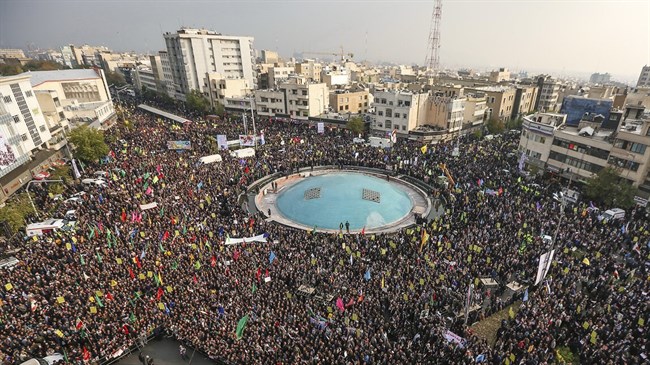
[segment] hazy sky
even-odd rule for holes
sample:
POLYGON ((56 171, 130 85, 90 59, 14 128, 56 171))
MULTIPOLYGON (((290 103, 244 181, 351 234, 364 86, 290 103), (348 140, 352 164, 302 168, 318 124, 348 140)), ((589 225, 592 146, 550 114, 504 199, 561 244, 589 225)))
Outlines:
MULTIPOLYGON (((59 47, 67 43, 105 45, 115 50, 155 51, 164 49, 163 32, 176 30, 181 26, 205 27, 228 35, 247 35, 255 37, 255 48, 276 50, 285 57, 299 51, 336 51, 342 46, 360 60, 424 64, 434 0, 407 0, 255 0, 185 0, 0 0, 0 47, 26 47, 29 42, 40 48, 59 47)), ((559 74, 609 72, 618 80, 636 80, 642 66, 650 63, 650 0, 444 0, 441 33, 441 64, 447 67, 470 67, 486 69, 504 66, 516 71, 552 70, 559 74)))

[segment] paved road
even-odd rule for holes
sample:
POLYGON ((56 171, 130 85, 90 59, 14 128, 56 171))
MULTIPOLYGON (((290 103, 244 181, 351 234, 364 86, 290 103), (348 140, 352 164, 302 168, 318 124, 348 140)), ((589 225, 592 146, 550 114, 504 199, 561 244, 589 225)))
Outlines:
MULTIPOLYGON (((154 365, 189 365, 189 358, 192 354, 193 350, 188 347, 187 352, 188 360, 184 360, 180 357, 179 350, 180 343, 171 339, 164 339, 160 340, 153 340, 146 345, 142 351, 146 355, 153 357, 154 361, 154 365)), ((217 363, 207 358, 198 352, 196 352, 192 360, 192 365, 213 365, 217 363)), ((138 353, 136 351, 118 362, 119 365, 141 365, 138 357, 138 353)))

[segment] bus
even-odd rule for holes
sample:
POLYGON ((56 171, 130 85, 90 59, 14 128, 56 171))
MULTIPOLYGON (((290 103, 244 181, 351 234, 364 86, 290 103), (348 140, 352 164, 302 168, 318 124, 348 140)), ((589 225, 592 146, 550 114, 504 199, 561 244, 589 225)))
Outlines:
POLYGON ((66 228, 69 228, 70 224, 74 224, 74 222, 68 222, 63 219, 50 219, 45 221, 37 223, 29 224, 26 228, 26 233, 27 237, 37 236, 41 236, 46 233, 57 230, 66 230, 66 228))

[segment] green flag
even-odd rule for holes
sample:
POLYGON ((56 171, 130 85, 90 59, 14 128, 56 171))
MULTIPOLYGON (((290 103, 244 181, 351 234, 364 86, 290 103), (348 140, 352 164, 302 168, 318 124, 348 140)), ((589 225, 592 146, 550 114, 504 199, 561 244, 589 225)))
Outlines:
POLYGON ((175 269, 173 270, 177 269, 178 265, 178 262, 176 261, 175 260, 172 264, 172 269, 175 269))
POLYGON ((136 318, 134 314, 132 312, 129 317, 129 319, 133 324, 136 320, 136 318))
POLYGON ((104 306, 99 297, 95 294, 95 299, 97 303, 98 306, 100 307, 104 307, 104 306))
POLYGON ((198 270, 201 268, 201 264, 200 261, 197 260, 194 265, 195 269, 198 270))
POLYGON ((246 315, 240 319, 237 325, 236 332, 237 339, 240 340, 243 336, 244 329, 248 321, 249 317, 249 315, 246 315))
POLYGON ((159 242, 159 249, 161 252, 165 252, 165 250, 162 245, 163 244, 159 242))
POLYGON ((96 254, 97 255, 97 259, 99 263, 102 263, 102 257, 98 251, 96 254))
POLYGON ((257 288, 254 282, 252 285, 252 291, 253 295, 257 290, 257 288))
POLYGON ((81 265, 85 265, 84 255, 82 253, 80 256, 80 261, 81 265))

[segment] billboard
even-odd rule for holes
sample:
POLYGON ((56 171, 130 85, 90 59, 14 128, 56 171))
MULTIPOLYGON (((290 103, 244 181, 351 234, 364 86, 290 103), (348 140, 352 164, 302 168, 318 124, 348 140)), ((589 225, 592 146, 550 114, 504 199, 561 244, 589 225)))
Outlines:
POLYGON ((573 96, 567 96, 562 102, 560 113, 567 114, 566 124, 570 126, 577 126, 582 118, 586 113, 593 114, 601 114, 606 122, 609 119, 610 111, 613 105, 613 101, 608 99, 599 99, 587 98, 571 95, 573 96))
POLYGON ((190 150, 192 149, 190 141, 167 141, 167 148, 171 150, 190 150))
POLYGON ((16 157, 13 152, 10 145, 8 145, 4 135, 0 134, 0 170, 1 170, 15 162, 16 162, 16 157))
POLYGON ((253 135, 239 135, 239 138, 240 146, 255 146, 255 136, 253 135))
POLYGON ((219 149, 223 150, 227 150, 228 148, 227 138, 226 135, 217 135, 217 143, 219 147, 219 149))

